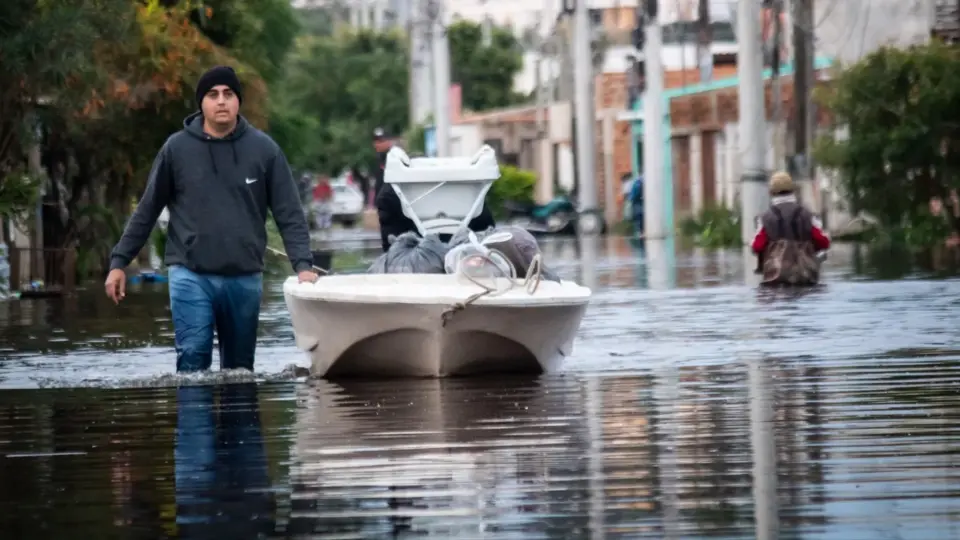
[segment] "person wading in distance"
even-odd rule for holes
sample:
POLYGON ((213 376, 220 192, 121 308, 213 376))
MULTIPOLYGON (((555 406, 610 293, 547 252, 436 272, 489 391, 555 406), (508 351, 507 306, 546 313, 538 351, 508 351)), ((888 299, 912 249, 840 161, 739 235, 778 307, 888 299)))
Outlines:
POLYGON ((752 242, 752 251, 758 256, 759 268, 763 274, 762 285, 814 285, 819 282, 820 261, 815 252, 829 250, 830 240, 818 219, 797 200, 794 182, 787 172, 777 172, 771 176, 769 183, 771 202, 770 208, 760 217, 760 226, 752 242))
POLYGON ((269 136, 249 124, 238 112, 242 103, 242 86, 233 68, 218 65, 202 75, 197 85, 196 98, 201 110, 184 119, 183 129, 169 137, 155 158, 144 193, 111 255, 110 270, 105 283, 106 293, 116 304, 125 297, 125 269, 145 244, 164 206, 169 210, 168 236, 164 258, 169 270, 169 292, 174 330, 178 372, 206 371, 211 367, 214 331, 218 334, 221 369, 253 369, 262 290, 262 275, 267 238, 265 223, 270 209, 281 233, 292 265, 301 282, 315 282, 308 228, 297 187, 283 152, 269 136))

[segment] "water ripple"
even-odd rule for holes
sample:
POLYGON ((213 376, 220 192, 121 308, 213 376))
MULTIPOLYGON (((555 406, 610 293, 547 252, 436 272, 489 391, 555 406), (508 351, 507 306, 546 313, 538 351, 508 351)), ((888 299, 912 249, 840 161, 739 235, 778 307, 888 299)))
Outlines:
POLYGON ((831 255, 824 287, 802 293, 758 291, 751 284, 752 270, 739 253, 688 253, 665 267, 625 242, 593 247, 559 242, 544 246, 559 273, 585 282, 596 290, 575 347, 562 372, 548 377, 334 383, 304 378, 305 357, 295 348, 276 280, 268 284, 255 373, 233 371, 184 376, 172 375, 171 329, 162 287, 137 291, 119 308, 105 303, 96 289, 72 302, 24 301, 0 306, 0 495, 0 538, 377 538, 592 539, 691 538, 960 539, 960 336, 957 332, 960 282, 919 277, 900 281, 868 280, 852 271, 842 249, 831 255))

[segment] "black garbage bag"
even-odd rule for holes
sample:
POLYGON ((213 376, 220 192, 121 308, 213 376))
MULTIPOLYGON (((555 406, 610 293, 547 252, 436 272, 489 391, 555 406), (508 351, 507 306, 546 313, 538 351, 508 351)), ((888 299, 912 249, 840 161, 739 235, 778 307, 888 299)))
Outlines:
MULTIPOLYGON (((503 242, 485 244, 489 248, 499 251, 513 265, 516 270, 518 278, 524 278, 535 256, 542 253, 534 235, 522 227, 505 225, 491 228, 486 231, 475 233, 478 241, 483 241, 486 237, 498 233, 509 233, 512 238, 503 242)), ((452 247, 469 242, 469 231, 464 231, 451 238, 450 245, 452 247)), ((542 279, 559 282, 561 278, 547 269, 541 258, 541 267, 540 272, 542 279)))
POLYGON ((422 238, 416 232, 408 232, 400 235, 394 239, 387 252, 378 257, 368 269, 368 273, 382 274, 387 273, 440 274, 445 273, 444 262, 445 255, 450 248, 447 244, 441 241, 437 235, 430 234, 422 238))

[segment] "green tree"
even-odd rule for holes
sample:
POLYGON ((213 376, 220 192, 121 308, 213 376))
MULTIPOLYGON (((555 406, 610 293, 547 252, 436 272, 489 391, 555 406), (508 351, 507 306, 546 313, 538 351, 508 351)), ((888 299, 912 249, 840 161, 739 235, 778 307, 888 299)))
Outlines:
POLYGON ((12 0, 5 2, 0 23, 0 177, 0 208, 5 216, 20 213, 34 204, 37 181, 47 182, 44 203, 45 239, 48 247, 77 245, 80 262, 92 271, 103 263, 144 183, 149 166, 162 142, 181 126, 182 119, 195 109, 194 84, 203 71, 216 64, 234 65, 245 84, 243 113, 253 124, 267 128, 267 81, 279 81, 298 26, 294 11, 286 0, 103 0, 80 2, 73 0, 12 0), (26 157, 37 118, 42 131, 42 152, 46 178, 37 179, 26 173, 26 157))
POLYGON ((948 228, 929 227, 929 201, 936 196, 947 201, 951 191, 960 187, 960 49, 934 42, 906 49, 883 48, 842 71, 817 98, 833 114, 838 124, 847 126, 849 136, 843 140, 830 133, 819 140, 815 154, 818 162, 839 172, 842 189, 856 211, 865 211, 875 216, 886 230, 898 231, 918 243, 929 243, 943 240, 930 235, 941 236, 951 229, 960 232, 960 219, 953 219, 948 228))
POLYGON ((183 3, 190 13, 190 19, 210 41, 219 46, 230 50, 233 57, 249 65, 268 83, 278 79, 282 73, 287 55, 300 28, 296 11, 289 0, 192 0, 183 3))
POLYGON ((44 216, 48 222, 47 242, 61 246, 79 244, 78 261, 82 271, 95 272, 106 264, 110 249, 121 233, 123 224, 143 186, 149 169, 157 150, 166 138, 181 127, 183 118, 195 109, 194 86, 199 75, 213 64, 233 64, 245 82, 244 113, 255 125, 266 125, 266 86, 255 71, 209 41, 190 21, 188 9, 177 7, 166 9, 156 1, 143 5, 128 5, 133 23, 121 40, 98 42, 93 48, 99 80, 70 88, 77 101, 60 100, 49 110, 44 121, 47 131, 45 150, 48 168, 58 189, 49 190, 46 207, 61 209, 44 216))
POLYGON ((523 46, 509 29, 493 27, 489 45, 483 44, 483 30, 480 24, 467 21, 458 21, 448 27, 448 36, 450 48, 452 82, 461 85, 463 106, 466 110, 481 111, 513 105, 525 101, 525 96, 513 91, 514 78, 523 68, 523 46))
POLYGON ((301 8, 297 10, 297 15, 300 20, 303 33, 308 35, 321 36, 328 36, 333 34, 338 26, 349 21, 350 14, 349 9, 344 2, 328 2, 322 7, 317 7, 301 8))
POLYGON ((23 204, 32 205, 32 186, 36 179, 24 181, 27 166, 26 151, 33 136, 32 120, 52 103, 76 102, 73 87, 99 79, 95 56, 96 43, 123 35, 132 19, 123 16, 123 12, 132 13, 126 0, 106 0, 94 3, 74 2, 37 2, 33 0, 9 0, 4 2, 3 15, 0 19, 0 128, 0 180, 5 186, 0 192, 0 205, 6 215, 24 211, 23 204))
POLYGON ((335 174, 348 167, 363 166, 374 159, 369 133, 378 125, 399 134, 408 124, 408 59, 405 38, 401 33, 360 32, 346 32, 324 37, 302 36, 290 59, 280 99, 287 105, 288 114, 303 118, 284 135, 286 148, 294 148, 300 161, 295 164, 335 174))

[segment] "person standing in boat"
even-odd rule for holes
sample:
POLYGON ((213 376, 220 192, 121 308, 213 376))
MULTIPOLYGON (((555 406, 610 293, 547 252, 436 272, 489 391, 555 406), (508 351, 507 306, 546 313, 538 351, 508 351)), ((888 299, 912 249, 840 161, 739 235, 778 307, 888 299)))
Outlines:
POLYGON ((752 242, 752 251, 759 257, 758 266, 763 272, 763 285, 815 285, 819 279, 820 262, 816 252, 828 250, 830 246, 830 239, 817 218, 799 203, 795 194, 795 184, 787 172, 777 172, 770 178, 769 187, 772 205, 760 218, 760 225, 752 242))
POLYGON ((203 74, 197 84, 196 97, 200 110, 184 119, 183 129, 168 138, 154 161, 143 195, 111 255, 110 270, 105 283, 106 295, 117 303, 125 297, 125 269, 145 244, 163 208, 168 207, 170 216, 164 262, 169 266, 169 289, 178 372, 203 371, 211 367, 214 329, 218 334, 221 369, 242 368, 253 370, 262 290, 262 275, 267 238, 265 221, 270 210, 280 231, 292 265, 301 282, 314 282, 318 276, 313 272, 309 233, 297 186, 283 152, 270 137, 247 122, 238 112, 242 102, 242 86, 233 68, 219 65, 203 74))
POLYGON ((372 172, 374 179, 373 191, 374 199, 381 189, 384 183, 384 175, 386 159, 389 152, 394 147, 394 140, 383 128, 379 127, 373 131, 373 144, 377 158, 372 172))
POLYGON ((360 186, 366 206, 373 204, 380 189, 383 184, 384 170, 387 155, 394 144, 393 140, 383 127, 378 127, 373 130, 372 141, 376 157, 368 170, 362 173, 355 167, 351 169, 351 174, 360 186))
MULTIPOLYGON (((406 232, 417 232, 416 224, 403 213, 402 205, 398 196, 392 186, 383 184, 376 197, 376 204, 380 228, 381 242, 383 252, 388 252, 390 245, 390 238, 398 236, 406 232)), ((495 219, 485 203, 479 215, 469 223, 469 228, 477 233, 496 226, 495 219)), ((450 240, 449 235, 440 235, 441 240, 445 242, 450 240)))
MULTIPOLYGON (((415 223, 404 214, 400 200, 393 188, 385 184, 384 180, 385 166, 387 155, 394 144, 392 139, 383 128, 378 127, 373 132, 374 148, 377 153, 377 160, 375 182, 375 205, 377 210, 381 239, 381 245, 383 252, 389 251, 390 243, 390 237, 396 237, 407 232, 418 232, 415 223)), ((469 228, 477 232, 484 231, 496 225, 494 219, 488 208, 484 204, 479 215, 470 222, 469 228)), ((441 235, 441 240, 449 242, 449 235, 441 235)))

